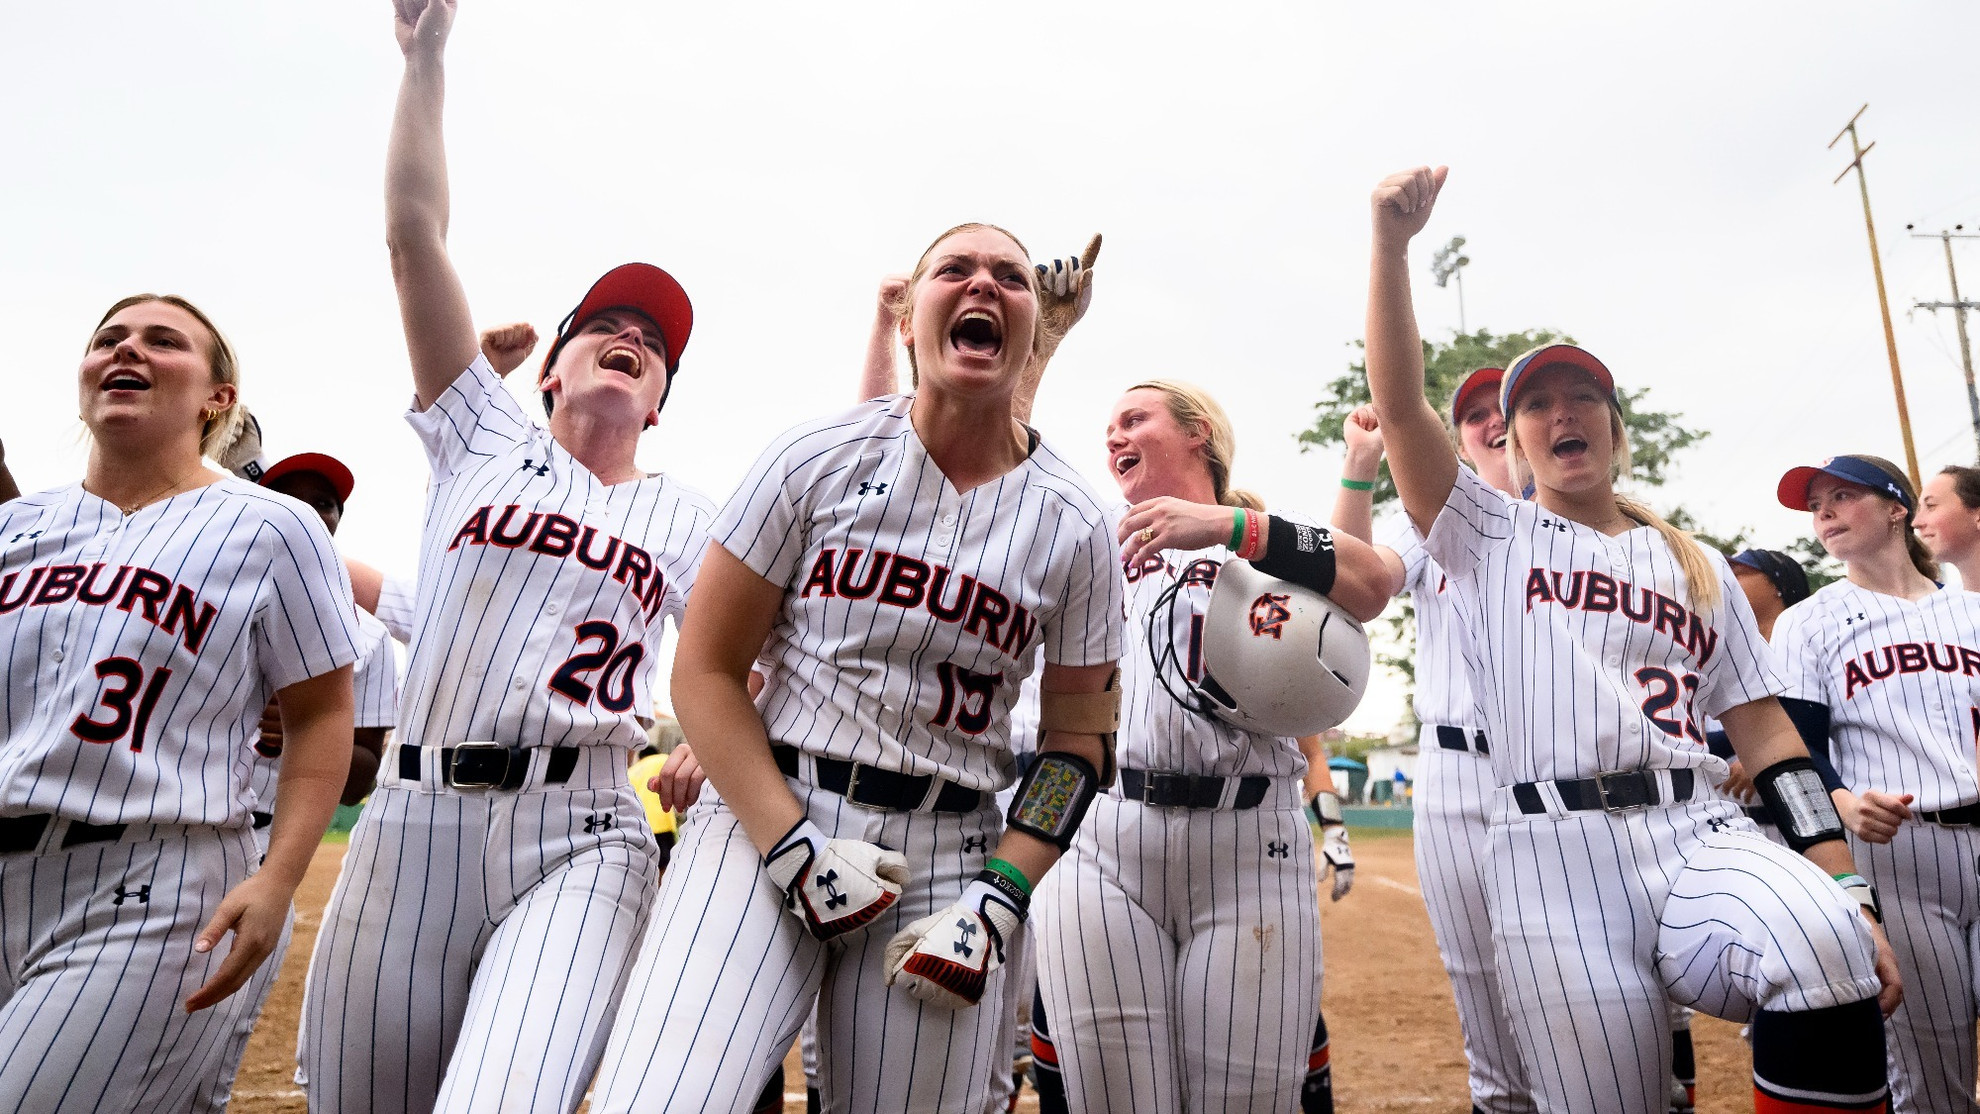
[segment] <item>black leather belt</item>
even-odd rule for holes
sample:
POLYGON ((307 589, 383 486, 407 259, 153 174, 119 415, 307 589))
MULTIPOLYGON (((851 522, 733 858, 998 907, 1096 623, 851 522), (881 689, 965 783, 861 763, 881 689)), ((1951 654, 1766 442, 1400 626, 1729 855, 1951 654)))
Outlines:
MULTIPOLYGON (((399 748, 399 779, 416 782, 421 779, 421 751, 437 750, 440 757, 439 766, 442 783, 455 788, 518 790, 525 784, 531 752, 539 748, 511 747, 495 743, 466 743, 452 747, 424 748, 401 744, 399 748)), ((553 785, 567 783, 576 768, 579 752, 577 747, 551 746, 543 783, 553 785)))
POLYGON ((1468 737, 1464 729, 1454 726, 1436 725, 1434 729, 1438 744, 1441 749, 1465 752, 1473 751, 1481 755, 1489 755, 1489 747, 1483 730, 1475 730, 1468 737))
MULTIPOLYGON (((987 794, 929 775, 910 775, 834 758, 813 756, 814 781, 810 784, 845 797, 852 804, 872 809, 890 811, 914 811, 920 809, 935 782, 942 781, 931 811, 949 813, 970 813, 983 806, 987 794)), ((800 778, 800 750, 787 745, 773 744, 771 749, 780 771, 788 777, 800 778)))
MULTIPOLYGON (((1656 771, 1633 771, 1601 775, 1595 778, 1557 780, 1553 782, 1566 809, 1573 811, 1604 811, 1615 813, 1689 801, 1697 781, 1691 768, 1669 770, 1671 787, 1670 800, 1661 799, 1656 771)), ((1522 814, 1541 814, 1549 811, 1536 782, 1514 783, 1511 791, 1522 814)))
POLYGON ((256 811, 251 813, 252 830, 260 830, 268 828, 272 823, 272 812, 256 811))
POLYGON ((1924 811, 1917 813, 1917 818, 1926 822, 1947 826, 1971 826, 1980 827, 1980 804, 1976 804, 1939 811, 1924 811))
POLYGON ((1252 776, 1233 779, 1215 776, 1203 776, 1123 768, 1118 773, 1123 798, 1150 806, 1195 809, 1214 809, 1220 806, 1227 783, 1235 781, 1236 790, 1229 807, 1240 810, 1255 808, 1263 801, 1270 787, 1271 779, 1263 776, 1252 776))
MULTIPOLYGON (((48 813, 0 818, 0 854, 31 852, 37 848, 49 825, 55 818, 48 813)), ((121 823, 101 825, 72 821, 68 825, 60 844, 61 850, 97 842, 112 842, 121 838, 128 826, 121 823)))

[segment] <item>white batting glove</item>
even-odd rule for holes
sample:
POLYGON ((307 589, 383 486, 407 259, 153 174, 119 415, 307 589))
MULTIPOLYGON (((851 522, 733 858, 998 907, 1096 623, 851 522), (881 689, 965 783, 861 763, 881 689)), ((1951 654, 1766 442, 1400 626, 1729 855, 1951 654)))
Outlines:
POLYGON ((958 903, 910 925, 891 940, 886 949, 887 984, 900 987, 916 999, 954 1010, 975 1006, 983 996, 988 975, 1006 961, 1006 946, 1027 917, 1029 899, 1007 880, 987 870, 966 887, 958 903))
POLYGON ((829 838, 810 820, 801 820, 764 858, 765 869, 776 886, 785 894, 786 908, 800 919, 813 936, 824 941, 850 933, 870 923, 897 900, 910 874, 903 854, 858 840, 829 838))
POLYGON ((1332 901, 1339 901, 1352 889, 1355 866, 1345 825, 1334 824, 1323 827, 1322 854, 1326 865, 1333 870, 1332 901))

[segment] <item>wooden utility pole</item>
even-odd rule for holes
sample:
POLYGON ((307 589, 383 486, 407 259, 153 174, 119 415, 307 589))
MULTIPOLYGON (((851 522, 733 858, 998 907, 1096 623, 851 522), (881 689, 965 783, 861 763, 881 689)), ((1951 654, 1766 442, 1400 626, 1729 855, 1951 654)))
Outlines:
POLYGON ((1971 347, 1966 322, 1966 315, 1969 310, 1980 309, 1980 303, 1961 300, 1951 243, 1953 238, 1980 238, 1980 234, 1964 233, 1960 225, 1955 230, 1943 231, 1935 237, 1913 232, 1913 238, 1939 238, 1942 242, 1947 263, 1952 298, 1951 302, 1914 302, 1914 308, 1932 311, 1949 309, 1953 311, 1969 402, 1970 414, 1976 439, 1976 451, 1980 454, 1980 391, 1976 386, 1971 347))
POLYGON ((1857 171, 1871 256, 1895 398, 1909 476, 1915 489, 1922 485, 1896 346, 1893 328, 1862 161, 1865 154, 1874 147, 1874 141, 1867 147, 1860 144, 1857 133, 1857 121, 1867 108, 1865 103, 1828 145, 1831 150, 1846 134, 1852 142, 1853 159, 1833 181, 1838 184, 1852 168, 1857 171))

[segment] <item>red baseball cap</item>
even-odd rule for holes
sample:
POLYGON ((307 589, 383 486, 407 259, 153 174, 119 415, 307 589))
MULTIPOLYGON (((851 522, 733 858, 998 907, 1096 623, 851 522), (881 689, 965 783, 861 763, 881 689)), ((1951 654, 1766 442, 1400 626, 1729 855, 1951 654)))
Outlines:
POLYGON ((354 478, 349 469, 338 459, 323 453, 300 453, 285 458, 263 471, 256 482, 263 486, 271 486, 277 480, 286 475, 305 472, 317 474, 329 482, 341 504, 347 502, 354 487, 354 478))
POLYGON ((595 282, 580 302, 558 327, 556 338, 545 357, 543 368, 548 369, 567 340, 571 329, 608 310, 628 307, 646 316, 659 327, 667 349, 667 369, 670 376, 676 372, 693 325, 692 305, 684 289, 667 271, 646 263, 627 263, 613 268, 595 282))
POLYGON ((1586 350, 1571 344, 1550 344, 1532 350, 1518 357, 1507 370, 1502 380, 1501 393, 1502 409, 1509 419, 1512 412, 1511 401, 1520 382, 1528 373, 1559 365, 1574 367, 1590 374, 1607 394, 1613 397, 1615 393, 1615 384, 1611 373, 1602 362, 1586 350))
POLYGON ((1450 404, 1450 415, 1453 425, 1461 424, 1463 412, 1478 394, 1491 391, 1495 393, 1505 374, 1504 369, 1493 367, 1475 369, 1460 384, 1452 396, 1450 404))

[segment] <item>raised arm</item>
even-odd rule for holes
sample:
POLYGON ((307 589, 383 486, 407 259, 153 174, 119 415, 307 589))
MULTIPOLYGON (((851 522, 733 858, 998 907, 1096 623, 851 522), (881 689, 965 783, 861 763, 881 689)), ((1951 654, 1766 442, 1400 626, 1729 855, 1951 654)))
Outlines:
POLYGON ((387 240, 415 384, 417 408, 426 410, 472 361, 479 347, 465 294, 446 250, 449 215, 449 193, 443 140, 444 50, 456 9, 455 0, 395 0, 395 34, 406 61, 387 154, 386 194, 387 240))
POLYGON ((1378 185, 1372 197, 1373 233, 1369 302, 1366 329, 1366 358, 1371 396, 1386 443, 1392 475, 1405 508, 1420 531, 1426 534, 1448 500, 1457 475, 1458 460, 1438 415, 1425 396, 1422 343, 1414 313, 1408 273, 1408 244, 1427 222, 1447 174, 1447 168, 1421 167, 1389 176, 1378 185))
POLYGON ((882 278, 877 298, 875 318, 868 345, 858 389, 861 402, 899 392, 895 347, 899 318, 898 310, 903 302, 908 282, 908 275, 892 274, 882 278))
POLYGON ((1034 266, 1038 276, 1040 309, 1038 346, 1022 373, 1013 398, 1013 413, 1020 421, 1029 422, 1036 395, 1046 369, 1064 339, 1090 308, 1093 295, 1093 267, 1102 245, 1102 236, 1096 232, 1079 257, 1056 258, 1034 266))
POLYGON ((1373 406, 1364 405, 1352 412, 1344 423, 1344 438, 1347 449, 1331 524, 1337 535, 1343 534, 1371 544, 1388 575, 1389 594, 1393 596, 1403 592, 1408 571, 1394 549, 1373 543, 1373 488, 1379 477, 1379 467, 1384 451, 1383 435, 1373 406))
POLYGON ((4 447, 0 447, 0 502, 9 501, 20 497, 21 493, 14 478, 5 463, 4 456, 4 447))

